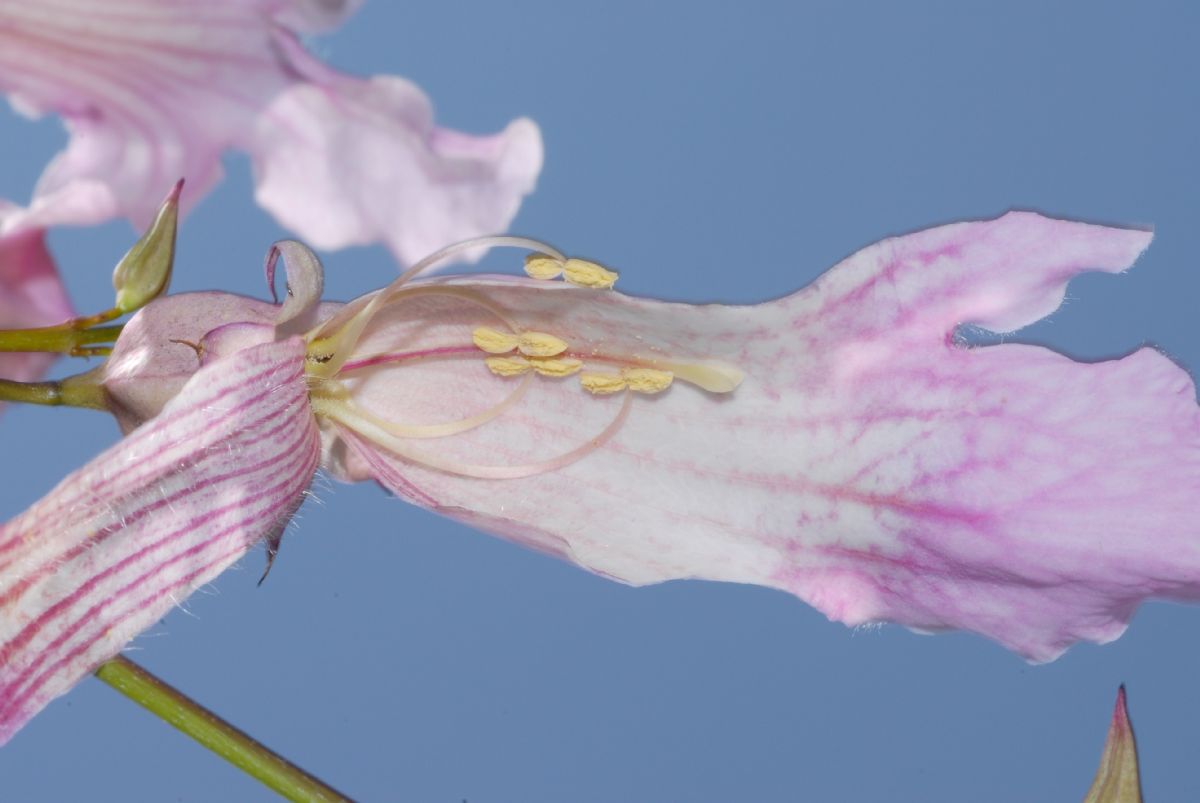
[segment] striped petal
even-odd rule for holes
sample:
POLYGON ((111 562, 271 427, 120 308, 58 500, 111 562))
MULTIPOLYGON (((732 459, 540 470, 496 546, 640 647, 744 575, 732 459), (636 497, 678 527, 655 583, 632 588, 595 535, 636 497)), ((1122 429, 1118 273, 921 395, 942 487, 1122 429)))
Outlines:
POLYGON ((375 478, 401 497, 511 539, 562 556, 603 575, 637 584, 698 577, 765 585, 789 591, 847 625, 890 620, 923 630, 958 628, 981 633, 1034 660, 1050 660, 1076 640, 1110 641, 1121 633, 1138 602, 1147 597, 1200 598, 1200 413, 1188 374, 1151 348, 1108 363, 1082 364, 1042 348, 1011 344, 968 349, 955 342, 955 327, 966 322, 1004 331, 1028 324, 1057 307, 1070 276, 1085 270, 1122 271, 1147 246, 1151 234, 1013 213, 996 220, 941 227, 871 245, 791 297, 753 307, 689 306, 512 279, 440 280, 403 292, 373 321, 339 376, 366 419, 331 418, 325 426, 326 465, 344 479, 375 478), (476 326, 505 327, 555 335, 588 372, 615 375, 621 363, 675 371, 675 383, 655 395, 595 396, 583 391, 578 377, 517 376, 523 356, 489 373, 470 337, 476 326), (679 377, 713 359, 738 367, 746 378, 731 394, 713 394, 679 377), (453 422, 480 421, 487 422, 450 435, 453 422))
POLYGON ((277 536, 302 499, 318 462, 319 446, 303 373, 303 345, 299 339, 257 346, 200 370, 155 418, 73 474, 21 515, 0 527, 0 745, 8 740, 34 714, 232 563, 258 540, 277 536))
POLYGON ((439 238, 474 236, 506 228, 540 171, 542 150, 539 130, 529 120, 519 120, 497 135, 476 137, 435 127, 428 98, 414 85, 396 77, 354 78, 331 70, 305 51, 292 29, 323 30, 342 20, 358 3, 309 0, 40 0, 36 3, 0 0, 0 86, 18 109, 32 115, 54 112, 63 116, 71 135, 68 145, 45 169, 30 205, 10 225, 90 224, 125 215, 140 229, 151 221, 163 192, 182 176, 189 182, 184 204, 191 206, 221 178, 221 153, 230 147, 248 152, 253 162, 259 201, 285 225, 324 248, 383 241, 404 261, 444 244, 439 238))

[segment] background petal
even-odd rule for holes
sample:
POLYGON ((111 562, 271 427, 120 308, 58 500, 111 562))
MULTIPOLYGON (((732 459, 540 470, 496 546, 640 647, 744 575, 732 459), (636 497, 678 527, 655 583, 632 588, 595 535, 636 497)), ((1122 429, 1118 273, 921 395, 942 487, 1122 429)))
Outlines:
POLYGON ((327 31, 338 26, 361 6, 363 0, 276 0, 277 10, 274 17, 289 28, 307 32, 320 32, 327 31))
POLYGON ((101 5, 61 0, 51 4, 7 4, 0 8, 0 86, 26 114, 60 113, 71 134, 70 142, 45 169, 25 217, 36 225, 90 224, 125 215, 140 229, 152 219, 162 195, 180 177, 186 178, 185 209, 196 203, 221 177, 221 154, 230 147, 250 151, 257 176, 259 201, 302 238, 325 248, 384 241, 399 258, 409 262, 445 244, 505 228, 541 170, 541 138, 534 123, 521 118, 497 135, 476 137, 433 127, 429 100, 411 83, 389 75, 361 81, 328 68, 304 50, 292 29, 325 30, 350 14, 359 3, 306 0, 219 0, 161 3, 144 0, 112 0, 101 5))
POLYGON ((257 184, 256 199, 285 225, 319 248, 328 249, 385 241, 401 263, 411 263, 445 245, 484 233, 504 230, 515 216, 522 197, 532 191, 542 163, 542 142, 536 125, 528 119, 515 120, 500 134, 479 138, 435 127, 428 99, 414 84, 396 77, 381 76, 366 80, 339 78, 325 86, 314 83, 298 84, 278 95, 258 121, 251 150, 257 184))
POLYGON ((0 528, 0 744, 6 741, 34 714, 244 554, 258 540, 278 534, 301 501, 318 462, 318 445, 303 375, 303 344, 294 339, 257 347, 200 371, 157 417, 71 475, 39 502, 0 528))
POLYGON ((184 208, 190 207, 221 177, 220 153, 251 121, 264 99, 284 87, 288 79, 270 45, 274 34, 265 2, 157 3, 144 0, 118 0, 106 3, 7 4, 0 13, 0 83, 17 107, 30 114, 61 113, 71 136, 66 148, 48 165, 38 183, 31 206, 42 226, 57 223, 92 224, 116 215, 129 217, 137 228, 144 228, 153 218, 163 192, 183 176, 189 188, 183 199, 184 208), (81 194, 89 199, 86 210, 77 207, 81 194))
MULTIPOLYGON (((72 308, 44 240, 44 232, 39 229, 30 229, 0 237, 0 328, 23 328, 52 325, 72 317, 72 308)), ((21 381, 31 381, 38 378, 54 359, 56 355, 13 353, 0 353, 0 378, 21 381)))

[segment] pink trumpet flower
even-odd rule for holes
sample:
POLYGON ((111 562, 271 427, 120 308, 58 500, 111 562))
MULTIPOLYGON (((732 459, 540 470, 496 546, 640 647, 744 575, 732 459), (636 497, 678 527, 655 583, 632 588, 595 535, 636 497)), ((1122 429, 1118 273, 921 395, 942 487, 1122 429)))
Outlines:
POLYGON ((28 209, 3 221, 0 235, 17 228, 91 224, 125 215, 141 230, 154 218, 162 189, 185 176, 190 187, 184 205, 193 204, 221 178, 221 154, 232 147, 250 154, 258 201, 284 225, 322 249, 384 241, 404 264, 446 244, 506 227, 534 183, 543 159, 539 130, 529 119, 518 119, 497 135, 477 137, 435 127, 429 100, 414 84, 396 76, 352 77, 329 68, 304 50, 295 32, 331 29, 356 8, 358 2, 301 0, 0 0, 0 86, 18 110, 34 117, 51 111, 63 116, 71 136, 67 147, 45 168, 28 209))
MULTIPOLYGON (((162 190, 186 175, 189 187, 183 203, 189 208, 220 180, 222 153, 234 148, 250 155, 258 202, 283 224, 321 249, 384 242, 403 265, 456 240, 505 229, 534 185, 542 163, 541 133, 533 122, 521 117, 493 136, 473 136, 435 126, 430 101, 414 84, 396 76, 352 77, 329 68, 304 50, 296 33, 332 29, 360 4, 351 0, 0 0, 0 89, 19 112, 34 117, 57 112, 71 134, 67 146, 46 167, 26 208, 0 202, 0 329, 56 323, 70 316, 63 289, 43 248, 44 269, 32 270, 27 259, 14 264, 14 251, 28 256, 50 226, 91 225, 126 216, 141 230, 154 218, 162 190)), ((0 379, 35 379, 47 363, 46 357, 0 356, 0 379)))
POLYGON ((616 274, 527 241, 497 237, 486 244, 531 246, 525 278, 486 276, 411 280, 445 252, 417 265, 389 287, 343 306, 320 304, 320 265, 301 245, 283 243, 291 293, 280 306, 215 292, 156 299, 127 326, 102 374, 114 411, 130 436, 0 531, 8 562, 0 572, 0 736, 7 736, 38 709, 261 535, 277 535, 281 516, 297 504, 314 468, 312 433, 320 432, 322 467, 341 480, 374 479, 402 498, 634 585, 695 577, 783 588, 849 626, 888 620, 922 630, 965 629, 985 635, 1035 661, 1051 660, 1076 640, 1114 640, 1147 596, 1191 599, 1200 594, 1200 544, 1194 535, 1200 475, 1200 418, 1190 377, 1152 348, 1109 362, 1084 365, 1040 347, 1009 344, 966 349, 954 337, 962 323, 1011 332, 1056 310, 1070 278, 1083 270, 1123 271, 1148 246, 1150 233, 1011 213, 995 220, 948 225, 880 242, 861 251, 797 294, 755 306, 695 306, 632 298, 610 290, 616 274), (161 504, 164 475, 179 488, 213 488, 195 504, 161 504), (242 524, 233 530, 200 514, 215 508, 242 524), (192 559, 190 550, 210 542, 221 546, 192 559))

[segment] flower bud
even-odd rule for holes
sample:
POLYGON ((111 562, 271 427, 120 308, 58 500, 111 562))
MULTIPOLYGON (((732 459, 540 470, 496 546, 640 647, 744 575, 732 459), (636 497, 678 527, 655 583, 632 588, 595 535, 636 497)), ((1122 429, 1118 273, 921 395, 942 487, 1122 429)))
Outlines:
POLYGON ((167 290, 172 270, 178 212, 178 201, 183 183, 182 178, 170 192, 150 227, 125 255, 114 270, 113 285, 117 292, 114 307, 123 314, 138 310, 167 290))

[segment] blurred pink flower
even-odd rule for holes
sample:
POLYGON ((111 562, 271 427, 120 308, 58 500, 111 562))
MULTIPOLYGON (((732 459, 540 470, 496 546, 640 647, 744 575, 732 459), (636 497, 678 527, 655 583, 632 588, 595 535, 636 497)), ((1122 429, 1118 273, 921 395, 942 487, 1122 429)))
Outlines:
MULTIPOLYGON (((0 237, 0 328, 29 328, 56 324, 72 317, 72 308, 44 242, 44 233, 37 228, 0 237)), ((53 359, 53 354, 0 353, 0 379, 27 381, 37 379, 53 359)), ((6 207, 4 201, 0 200, 0 226, 4 218, 6 207)))
POLYGON ((303 48, 294 31, 332 28, 358 3, 308 0, 40 0, 0 0, 0 85, 17 109, 32 116, 53 112, 63 116, 71 136, 68 146, 46 167, 25 215, 10 215, 6 227, 90 224, 123 215, 143 229, 153 218, 163 193, 182 176, 189 184, 184 206, 194 203, 221 177, 220 155, 232 147, 250 154, 259 202, 287 226, 320 249, 383 241, 405 264, 450 242, 505 228, 536 181, 543 155, 536 124, 521 118, 495 136, 475 137, 435 127, 429 100, 414 84, 392 75, 360 80, 326 67, 303 48))
MULTIPOLYGON (((880 242, 853 255, 806 289, 783 299, 749 307, 674 304, 633 298, 605 289, 612 275, 551 252, 526 264, 531 277, 449 277, 412 283, 408 274, 386 289, 345 305, 319 305, 320 265, 297 244, 285 244, 292 291, 282 307, 216 292, 155 300, 128 325, 104 371, 116 414, 133 438, 196 455, 192 431, 169 423, 213 383, 231 387, 274 359, 280 377, 306 376, 309 404, 293 415, 292 383, 228 412, 246 420, 235 436, 252 438, 221 471, 234 497, 250 495, 265 484, 235 477, 320 428, 325 470, 345 480, 375 479, 402 498, 634 585, 692 577, 758 584, 790 591, 836 620, 855 625, 886 620, 922 630, 966 629, 993 639, 1035 661, 1051 660, 1076 640, 1108 641, 1121 634, 1137 604, 1150 595, 1192 600, 1200 593, 1200 545, 1195 536, 1200 470, 1200 413, 1189 376, 1148 347, 1120 360, 1083 365, 1041 347, 1013 344, 966 349, 954 339, 960 323, 1011 332, 1056 310, 1071 276, 1086 270, 1121 271, 1150 243, 1150 233, 1012 213, 993 221, 954 224, 880 242), (287 425, 264 433, 265 413, 272 403, 287 405, 287 425), (562 272, 583 288, 545 279, 562 272)), ((101 609, 68 608, 62 599, 127 557, 118 523, 149 515, 156 490, 130 477, 131 509, 119 501, 77 515, 102 517, 112 557, 85 546, 96 525, 59 526, 81 481, 69 479, 29 513, 0 529, 0 542, 45 549, 43 560, 23 559, 11 586, 33 575, 58 586, 0 595, 0 647, 10 674, 0 682, 0 719, 10 732, 46 699, 23 691, 34 681, 61 692, 92 664, 45 665, 44 647, 18 641, 25 621, 62 609, 63 623, 96 617, 101 609), (85 550, 95 561, 58 563, 51 556, 85 550)), ((141 627, 132 621, 101 647, 79 646, 95 663, 141 627)), ((116 475, 131 463, 119 448, 83 470, 116 475)), ((173 457, 180 487, 208 475, 173 457)), ((167 540, 216 538, 209 526, 174 530, 167 540)), ((294 466, 290 490, 307 485, 312 466, 294 466)), ((137 595, 156 595, 164 580, 149 572, 137 595)), ((256 380, 243 393, 260 394, 279 385, 256 380)))
MULTIPOLYGON (((506 228, 536 181, 542 162, 541 136, 533 121, 518 118, 498 134, 476 137, 434 126, 430 101, 415 85, 397 76, 351 77, 327 67, 304 50, 295 32, 331 29, 359 4, 310 0, 39 0, 0 0, 0 87, 16 109, 29 116, 61 114, 70 134, 69 144, 46 166, 28 206, 0 208, 0 260, 55 225, 89 225, 124 216, 140 229, 150 224, 164 192, 182 176, 189 182, 184 207, 194 204, 220 179, 222 152, 236 148, 250 155, 259 203, 285 225, 321 249, 384 242, 403 264, 450 242, 506 228)), ((48 302, 53 273, 39 271, 36 289, 22 286, 35 274, 0 265, 0 298, 21 299, 40 293, 48 302)), ((32 378, 45 358, 0 359, 0 377, 32 378)), ((0 328, 29 324, 0 306, 0 328)))

